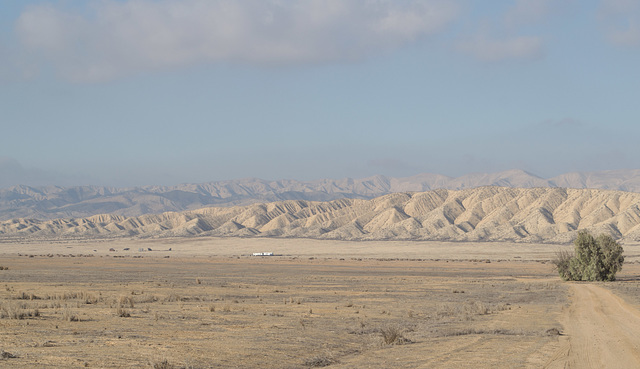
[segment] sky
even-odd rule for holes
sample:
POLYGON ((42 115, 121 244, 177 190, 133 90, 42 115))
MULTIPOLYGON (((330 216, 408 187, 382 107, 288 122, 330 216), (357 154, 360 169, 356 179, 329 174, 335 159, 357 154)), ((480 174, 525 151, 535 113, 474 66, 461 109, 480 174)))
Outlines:
POLYGON ((0 188, 16 185, 103 185, 112 186, 171 185, 253 177, 269 179, 361 178, 378 174, 400 177, 432 172, 456 177, 470 173, 520 169, 548 178, 565 172, 640 168, 640 93, 640 0, 139 0, 0 1, 0 188))

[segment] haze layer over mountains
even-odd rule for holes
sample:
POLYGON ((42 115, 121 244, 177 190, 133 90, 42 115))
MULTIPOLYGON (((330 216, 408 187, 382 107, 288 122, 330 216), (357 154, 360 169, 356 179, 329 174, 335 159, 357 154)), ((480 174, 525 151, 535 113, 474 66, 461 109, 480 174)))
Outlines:
POLYGON ((18 218, 39 219, 76 218, 104 214, 127 216, 136 216, 174 211, 192 210, 214 206, 232 206, 288 200, 325 201, 340 199, 369 199, 397 192, 418 192, 440 189, 458 190, 486 186, 496 186, 518 188, 554 187, 604 189, 640 192, 640 170, 623 170, 564 174, 550 179, 545 179, 520 170, 512 170, 489 174, 471 174, 455 178, 437 174, 423 174, 402 178, 379 176, 360 179, 326 179, 311 181, 246 179, 171 186, 149 186, 130 188, 119 188, 95 186, 61 187, 56 186, 42 187, 16 186, 6 189, 0 189, 0 221, 18 218))

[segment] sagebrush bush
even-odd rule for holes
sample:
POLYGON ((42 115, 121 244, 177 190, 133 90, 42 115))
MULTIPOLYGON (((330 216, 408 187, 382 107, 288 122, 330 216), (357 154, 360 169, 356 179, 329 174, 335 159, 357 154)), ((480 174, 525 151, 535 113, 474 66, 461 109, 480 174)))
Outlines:
POLYGON ((396 325, 390 325, 380 328, 379 330, 382 336, 384 343, 388 345, 401 344, 409 343, 410 341, 404 337, 402 328, 396 325))
POLYGON ((172 369, 177 368, 167 360, 165 359, 163 360, 158 362, 152 363, 152 365, 153 369, 172 369))
POLYGON ((121 317, 131 317, 131 313, 126 309, 120 306, 116 308, 116 316, 121 317))
POLYGON ((305 360, 304 364, 305 366, 314 367, 325 367, 333 364, 336 361, 332 358, 327 356, 318 356, 305 360))
POLYGON ((602 234, 596 238, 585 231, 580 231, 574 243, 575 252, 572 254, 566 251, 562 251, 557 253, 555 258, 552 262, 558 271, 560 276, 563 280, 584 281, 613 281, 617 272, 621 269, 624 259, 622 246, 615 241, 610 235, 602 234))

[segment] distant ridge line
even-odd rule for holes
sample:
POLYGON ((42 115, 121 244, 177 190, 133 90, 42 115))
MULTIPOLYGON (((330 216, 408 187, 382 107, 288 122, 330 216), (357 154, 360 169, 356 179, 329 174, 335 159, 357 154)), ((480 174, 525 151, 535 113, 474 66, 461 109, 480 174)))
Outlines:
POLYGON ((640 192, 640 169, 593 172, 575 172, 545 179, 522 170, 512 170, 496 173, 474 173, 455 178, 442 175, 425 173, 409 177, 396 178, 379 175, 360 179, 321 179, 312 181, 280 180, 272 181, 254 178, 172 186, 148 186, 124 188, 93 186, 62 187, 58 186, 35 187, 22 185, 0 190, 0 220, 20 218, 37 219, 50 219, 88 217, 99 214, 114 214, 128 217, 172 211, 184 211, 214 206, 225 207, 289 200, 330 201, 344 198, 353 199, 369 199, 393 193, 408 192, 420 192, 438 189, 458 190, 489 186, 498 186, 516 188, 584 188, 618 190, 632 192, 640 192))

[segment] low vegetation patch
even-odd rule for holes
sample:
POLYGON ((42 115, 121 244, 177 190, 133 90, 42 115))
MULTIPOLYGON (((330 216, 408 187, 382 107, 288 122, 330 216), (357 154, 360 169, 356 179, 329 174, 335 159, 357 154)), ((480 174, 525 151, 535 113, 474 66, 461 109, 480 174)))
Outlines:
POLYGON ((412 342, 408 339, 403 336, 404 330, 400 327, 396 325, 390 325, 380 328, 380 332, 383 338, 383 342, 387 345, 399 345, 408 343, 412 342))
POLYGON ((496 329, 471 328, 457 329, 445 329, 440 331, 435 334, 435 337, 448 337, 455 336, 478 335, 495 335, 518 336, 553 336, 562 335, 559 329, 554 327, 543 331, 518 329, 504 329, 500 328, 496 329))
POLYGON ((27 305, 23 303, 8 303, 0 305, 0 318, 5 319, 11 319, 20 320, 33 317, 39 317, 40 313, 39 309, 29 309, 27 305))
POLYGON ((333 358, 326 356, 315 356, 304 361, 304 365, 310 367, 325 367, 333 364, 336 362, 333 358))
POLYGON ((131 313, 126 309, 120 306, 116 308, 116 316, 121 317, 131 317, 131 313))
POLYGON ((9 352, 2 350, 0 352, 0 356, 3 360, 4 359, 18 358, 18 356, 9 352))

